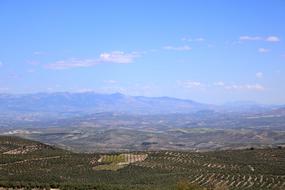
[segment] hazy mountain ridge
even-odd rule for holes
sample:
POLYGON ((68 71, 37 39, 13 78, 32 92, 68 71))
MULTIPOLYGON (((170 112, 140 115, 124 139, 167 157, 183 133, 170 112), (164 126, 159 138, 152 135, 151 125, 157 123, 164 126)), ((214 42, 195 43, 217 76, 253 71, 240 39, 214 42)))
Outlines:
POLYGON ((167 97, 157 97, 129 96, 118 93, 112 94, 101 94, 89 92, 83 93, 73 93, 64 92, 60 93, 42 93, 18 95, 14 95, 4 94, 0 95, 0 111, 27 111, 48 112, 52 111, 59 112, 78 111, 87 112, 123 112, 137 114, 141 114, 170 113, 188 113, 211 108, 210 105, 200 103, 189 100, 185 100, 167 97))
POLYGON ((136 114, 160 114, 183 113, 191 113, 201 111, 215 111, 246 112, 257 112, 268 111, 279 106, 274 106, 249 103, 231 103, 219 106, 201 103, 189 100, 167 97, 155 97, 133 96, 129 96, 118 93, 112 94, 100 94, 92 92, 78 93, 58 92, 56 93, 41 93, 17 95, 11 94, 0 94, 0 111, 31 112, 99 112, 118 112, 136 114))

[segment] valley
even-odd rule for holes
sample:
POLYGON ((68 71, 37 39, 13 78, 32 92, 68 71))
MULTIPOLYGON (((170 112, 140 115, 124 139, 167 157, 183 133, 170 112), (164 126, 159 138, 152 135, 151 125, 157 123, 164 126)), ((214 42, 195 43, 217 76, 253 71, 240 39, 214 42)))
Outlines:
POLYGON ((39 141, 77 152, 110 152, 133 151, 158 150, 180 150, 203 151, 235 149, 276 147, 285 145, 285 113, 275 110, 274 114, 272 111, 261 113, 232 113, 210 112, 200 112, 189 114, 146 115, 134 115, 122 113, 109 113, 107 112, 76 116, 69 118, 61 118, 45 120, 25 121, 19 121, 11 118, 12 123, 7 124, 0 120, 1 127, 0 133, 4 135, 13 135, 39 141))
POLYGON ((253 190, 283 190, 285 186, 285 147, 285 109, 281 106, 245 105, 216 106, 197 103, 190 101, 167 98, 155 98, 129 97, 119 94, 110 95, 84 94, 61 94, 48 94, 0 97, 0 188, 27 189, 84 189, 107 190, 178 190, 183 189, 206 190, 242 190, 246 189, 253 190), (99 111, 100 103, 110 105, 99 111), (83 100, 91 96, 90 105, 83 100), (49 102, 49 107, 42 106, 49 102), (21 104, 16 104, 18 98, 21 104))

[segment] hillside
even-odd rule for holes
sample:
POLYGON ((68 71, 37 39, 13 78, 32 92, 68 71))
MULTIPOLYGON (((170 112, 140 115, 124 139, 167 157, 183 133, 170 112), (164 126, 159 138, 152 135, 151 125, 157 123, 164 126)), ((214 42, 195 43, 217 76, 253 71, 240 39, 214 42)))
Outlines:
POLYGON ((280 190, 285 188, 285 149, 264 149, 206 152, 202 153, 170 151, 151 151, 124 153, 108 154, 77 154, 40 143, 15 137, 7 136, 0 136, 0 186, 5 187, 36 187, 40 188, 49 187, 64 189, 151 189, 175 190, 178 181, 185 180, 189 183, 198 184, 203 187, 210 189, 216 184, 228 186, 231 189, 241 190, 246 189, 276 189, 280 190))

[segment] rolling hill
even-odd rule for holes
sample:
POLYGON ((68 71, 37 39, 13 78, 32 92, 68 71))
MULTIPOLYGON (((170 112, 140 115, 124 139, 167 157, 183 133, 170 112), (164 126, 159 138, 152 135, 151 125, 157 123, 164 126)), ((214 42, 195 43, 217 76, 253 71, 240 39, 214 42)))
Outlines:
POLYGON ((77 154, 37 142, 10 136, 0 136, 0 186, 4 189, 9 187, 18 188, 34 188, 41 189, 45 188, 74 189, 91 189, 104 190, 111 189, 122 190, 133 189, 148 190, 152 189, 157 190, 177 190, 181 180, 190 185, 195 184, 208 189, 214 189, 217 184, 225 189, 244 190, 244 189, 261 190, 266 189, 281 190, 285 188, 285 149, 280 148, 272 149, 232 150, 200 153, 181 151, 150 151, 101 154, 97 153, 89 154, 77 154))

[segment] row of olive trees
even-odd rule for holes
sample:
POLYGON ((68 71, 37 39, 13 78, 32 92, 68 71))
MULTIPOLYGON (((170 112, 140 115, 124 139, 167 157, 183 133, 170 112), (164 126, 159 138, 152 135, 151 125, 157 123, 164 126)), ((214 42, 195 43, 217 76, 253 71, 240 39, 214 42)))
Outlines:
MULTIPOLYGON (((209 190, 206 188, 202 187, 197 184, 193 183, 190 183, 187 179, 183 179, 178 181, 176 186, 176 190, 209 190)), ((210 189, 213 190, 229 190, 228 186, 223 184, 221 185, 212 185, 214 186, 210 189)))

